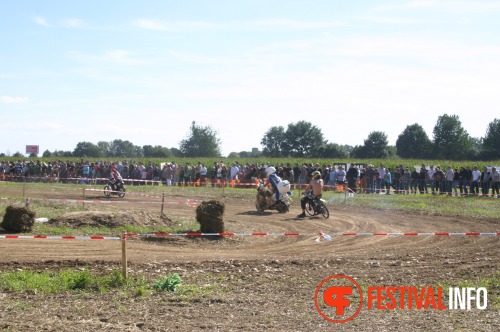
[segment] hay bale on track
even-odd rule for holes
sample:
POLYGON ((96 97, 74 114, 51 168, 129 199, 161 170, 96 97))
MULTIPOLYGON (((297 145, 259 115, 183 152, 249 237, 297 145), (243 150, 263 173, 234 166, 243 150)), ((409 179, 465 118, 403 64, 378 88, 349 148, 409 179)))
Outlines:
POLYGON ((203 233, 219 233, 224 232, 224 227, 223 216, 225 208, 225 203, 215 200, 211 200, 209 201, 203 201, 196 209, 196 219, 200 225, 200 231, 203 233))
POLYGON ((35 221, 35 212, 27 209, 24 207, 17 207, 9 205, 6 210, 2 223, 0 225, 5 231, 18 233, 23 232, 31 232, 35 221))

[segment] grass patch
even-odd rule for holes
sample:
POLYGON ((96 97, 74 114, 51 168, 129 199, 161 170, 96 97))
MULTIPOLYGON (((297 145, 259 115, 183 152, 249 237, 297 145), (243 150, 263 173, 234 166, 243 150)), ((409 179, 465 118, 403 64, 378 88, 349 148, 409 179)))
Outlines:
POLYGON ((140 286, 143 283, 138 279, 125 280, 120 271, 116 270, 104 275, 94 275, 88 269, 78 270, 65 269, 57 272, 29 270, 21 270, 6 272, 0 274, 0 287, 3 291, 18 292, 49 293, 72 292, 72 291, 85 292, 97 291, 102 293, 119 288, 132 288, 140 286))
POLYGON ((498 204, 498 200, 487 197, 457 197, 426 195, 388 195, 366 194, 357 194, 353 197, 349 197, 345 198, 343 194, 337 193, 330 194, 326 193, 323 197, 332 205, 339 204, 343 204, 355 207, 361 207, 388 210, 396 210, 406 212, 435 215, 465 217, 467 218, 474 217, 492 218, 499 219, 500 211, 500 204, 498 204))

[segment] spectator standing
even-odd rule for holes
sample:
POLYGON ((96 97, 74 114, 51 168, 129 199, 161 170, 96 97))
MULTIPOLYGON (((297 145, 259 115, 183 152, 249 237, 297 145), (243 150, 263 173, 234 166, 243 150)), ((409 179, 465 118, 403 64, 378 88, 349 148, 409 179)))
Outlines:
POLYGON ((390 190, 392 182, 392 177, 389 166, 387 169, 386 167, 384 178, 384 185, 386 190, 386 194, 390 195, 390 190))
POLYGON ((466 168, 464 174, 464 195, 469 195, 469 193, 472 194, 472 171, 470 167, 471 166, 466 166, 466 168))
POLYGON ((207 171, 207 167, 203 164, 201 164, 200 177, 200 181, 201 185, 205 186, 206 185, 207 171))
POLYGON ((375 177, 374 166, 370 164, 368 164, 365 172, 364 177, 366 181, 367 190, 366 191, 367 194, 371 194, 374 193, 375 187, 375 177))
POLYGON ((463 195, 465 187, 464 183, 465 177, 465 169, 463 166, 459 168, 458 175, 458 186, 460 193, 461 197, 463 195))
POLYGON ((338 169, 336 173, 336 184, 339 185, 344 185, 346 180, 346 173, 342 165, 338 166, 338 169))
POLYGON ((481 174, 481 182, 482 196, 487 196, 489 195, 490 183, 490 173, 487 166, 484 166, 483 172, 481 174))
POLYGON ((479 194, 479 188, 481 177, 481 173, 479 170, 477 165, 475 165, 473 166, 472 177, 471 194, 475 196, 478 196, 479 194))
POLYGON ((378 178, 377 187, 377 191, 375 192, 379 193, 379 190, 382 190, 385 186, 385 178, 386 170, 384 166, 385 165, 381 163, 378 169, 379 176, 378 178))
POLYGON ((491 174, 490 172, 490 177, 492 193, 492 197, 494 197, 496 194, 496 198, 500 198, 500 173, 497 169, 496 167, 492 167, 491 174))
POLYGON ((444 188, 445 173, 441 170, 441 168, 438 164, 435 168, 434 174, 433 179, 434 177, 434 188, 433 193, 438 194, 444 194, 445 191, 444 188))
POLYGON ((427 170, 427 175, 426 182, 427 186, 430 186, 432 195, 433 194, 435 194, 435 185, 434 180, 435 182, 434 174, 435 172, 434 167, 432 164, 429 168, 428 172, 427 170))
POLYGON ((416 194, 419 186, 418 187, 419 181, 419 174, 417 171, 416 167, 414 167, 413 170, 410 175, 410 191, 412 194, 416 194))
POLYGON ((356 167, 354 163, 351 163, 346 175, 347 176, 348 186, 348 187, 352 193, 355 193, 357 188, 356 189, 356 184, 359 176, 359 172, 357 167, 356 167))
POLYGON ((409 190, 411 179, 411 174, 409 170, 409 167, 406 167, 406 169, 402 176, 403 182, 403 186, 404 194, 409 194, 409 190))
POLYGON ((444 189, 445 187, 445 192, 450 196, 452 196, 452 185, 455 177, 455 173, 451 166, 448 166, 445 175, 445 184, 444 189))
POLYGON ((392 176, 392 183, 394 190, 395 194, 400 194, 402 193, 401 188, 401 178, 402 176, 400 166, 396 167, 395 171, 392 176))

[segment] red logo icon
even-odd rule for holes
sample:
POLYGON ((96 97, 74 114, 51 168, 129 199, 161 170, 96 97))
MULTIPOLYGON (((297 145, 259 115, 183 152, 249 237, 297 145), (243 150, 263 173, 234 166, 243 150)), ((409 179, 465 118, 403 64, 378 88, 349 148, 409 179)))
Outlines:
POLYGON ((314 298, 317 311, 326 320, 335 323, 344 323, 353 319, 360 311, 362 307, 362 292, 360 286, 352 278, 341 275, 333 275, 323 280, 316 289, 314 298))

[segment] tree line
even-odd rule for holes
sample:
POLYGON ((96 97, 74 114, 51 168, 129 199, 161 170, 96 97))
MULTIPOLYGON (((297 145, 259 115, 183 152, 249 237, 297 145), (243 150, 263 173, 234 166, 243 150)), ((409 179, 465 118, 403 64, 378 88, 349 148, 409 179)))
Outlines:
MULTIPOLYGON (((418 123, 408 125, 398 137, 395 146, 389 145, 387 135, 380 131, 370 132, 363 145, 350 146, 327 142, 320 128, 306 121, 300 121, 288 124, 286 128, 282 126, 274 126, 268 129, 260 141, 263 150, 232 152, 226 157, 233 158, 265 157, 278 158, 330 158, 334 159, 351 158, 365 159, 370 158, 438 159, 455 160, 500 160, 500 119, 495 119, 488 124, 484 137, 478 138, 471 137, 463 127, 458 116, 445 114, 439 117, 434 127, 432 140, 418 123)), ((217 131, 210 126, 200 126, 193 121, 186 137, 179 144, 179 148, 169 148, 158 145, 150 145, 138 146, 127 140, 116 139, 110 142, 100 141, 95 144, 90 142, 79 142, 73 151, 44 151, 42 157, 47 158, 51 157, 138 158, 208 157, 221 157, 220 141, 217 131)), ((24 157, 17 152, 12 157, 24 157)))

